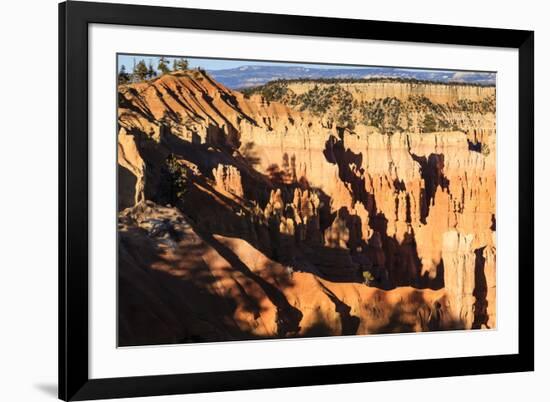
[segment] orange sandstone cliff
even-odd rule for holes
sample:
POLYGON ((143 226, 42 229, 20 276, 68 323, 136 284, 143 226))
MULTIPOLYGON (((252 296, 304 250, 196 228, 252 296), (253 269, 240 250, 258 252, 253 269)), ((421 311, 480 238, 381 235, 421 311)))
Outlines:
POLYGON ((494 87, 386 82, 345 84, 301 82, 285 84, 275 97, 264 89, 243 94, 228 89, 201 71, 181 71, 147 82, 119 86, 118 122, 119 264, 119 345, 127 345, 460 329, 495 328, 496 294, 496 181, 494 87))

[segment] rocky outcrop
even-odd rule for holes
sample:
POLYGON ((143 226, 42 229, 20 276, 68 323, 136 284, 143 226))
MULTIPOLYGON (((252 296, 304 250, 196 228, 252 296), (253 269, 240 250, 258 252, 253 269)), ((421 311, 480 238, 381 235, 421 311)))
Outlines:
MULTIPOLYGON (((369 101, 377 99, 390 98, 395 98, 401 100, 405 100, 412 96, 420 96, 429 98, 433 103, 455 103, 460 100, 477 101, 481 101, 490 96, 494 95, 495 89, 493 86, 484 86, 439 83, 430 83, 399 81, 378 81, 354 82, 348 83, 343 80, 342 87, 353 94, 354 98, 363 101, 369 101)), ((298 95, 308 92, 316 86, 331 84, 320 83, 313 80, 302 82, 291 82, 288 87, 298 95)))
POLYGON ((145 174, 145 169, 144 162, 135 143, 136 140, 133 136, 126 134, 122 129, 118 136, 118 174, 119 192, 118 196, 119 204, 119 210, 132 206, 144 200, 145 174))
POLYGON ((280 80, 247 90, 247 94, 255 94, 263 99, 280 102, 296 110, 313 114, 328 127, 335 125, 350 127, 358 133, 364 134, 374 130, 387 134, 398 132, 421 133, 436 131, 446 131, 461 130, 475 137, 475 142, 483 140, 483 135, 494 135, 496 128, 496 95, 494 86, 483 86, 452 84, 411 82, 400 80, 336 80, 280 80))
MULTIPOLYGON (((203 341, 273 337, 355 334, 470 328, 495 328, 496 318, 496 174, 494 116, 490 106, 479 106, 494 94, 494 88, 459 86, 429 86, 395 83, 373 86, 344 86, 361 103, 391 96, 407 100, 413 95, 464 106, 453 118, 465 126, 435 132, 403 131, 388 133, 362 123, 344 127, 291 103, 268 101, 260 94, 245 95, 225 88, 200 70, 169 74, 148 82, 119 87, 119 218, 121 275, 127 302, 121 304, 121 343, 131 344, 203 341)), ((292 86, 296 94, 310 89, 292 86)))
POLYGON ((143 202, 123 212, 119 218, 120 229, 119 258, 119 308, 121 312, 119 324, 119 344, 123 346, 149 344, 274 338, 284 336, 296 336, 347 335, 373 333, 418 331, 448 328, 450 315, 445 306, 446 296, 444 290, 419 290, 408 287, 385 291, 355 283, 337 283, 325 280, 311 273, 297 272, 272 260, 242 239, 196 232, 181 213, 172 208, 161 207, 150 202, 143 202))
POLYGON ((244 195, 242 185, 240 172, 236 167, 219 164, 216 168, 214 168, 212 173, 214 177, 215 186, 219 191, 223 191, 228 192, 238 197, 243 197, 244 195))

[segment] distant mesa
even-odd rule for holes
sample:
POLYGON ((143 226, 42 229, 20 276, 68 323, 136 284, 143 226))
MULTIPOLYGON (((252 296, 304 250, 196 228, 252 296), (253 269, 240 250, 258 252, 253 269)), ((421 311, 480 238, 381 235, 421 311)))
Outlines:
POLYGON ((210 75, 219 82, 232 89, 246 88, 255 85, 259 85, 279 79, 292 79, 307 78, 311 79, 328 78, 346 78, 350 79, 373 78, 396 78, 451 83, 465 83, 483 85, 496 85, 496 74, 488 72, 465 72, 430 70, 421 70, 397 68, 375 67, 340 68, 310 68, 294 66, 274 66, 248 65, 235 68, 209 71, 210 75))

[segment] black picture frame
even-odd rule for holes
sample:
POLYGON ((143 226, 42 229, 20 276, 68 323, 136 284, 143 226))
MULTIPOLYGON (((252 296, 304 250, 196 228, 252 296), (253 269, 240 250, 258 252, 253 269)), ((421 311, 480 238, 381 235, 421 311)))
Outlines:
POLYGON ((80 400, 283 387, 512 372, 534 371, 534 31, 374 21, 192 9, 70 1, 59 4, 59 398, 66 400, 80 400), (92 23, 265 33, 412 42, 515 48, 519 51, 519 150, 519 258, 517 262, 519 281, 519 342, 517 354, 320 366, 151 376, 96 379, 89 379, 88 318, 88 263, 89 259, 88 214, 88 25, 92 23))

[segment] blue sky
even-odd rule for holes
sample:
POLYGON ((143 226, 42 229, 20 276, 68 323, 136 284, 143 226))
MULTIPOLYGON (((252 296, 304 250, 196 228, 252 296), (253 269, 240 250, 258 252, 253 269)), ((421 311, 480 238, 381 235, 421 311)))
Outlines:
MULTIPOLYGON (((259 66, 274 66, 278 65, 291 66, 297 66, 309 68, 347 68, 351 69, 359 67, 351 66, 316 64, 290 63, 286 62, 265 62, 257 61, 237 60, 215 59, 193 58, 186 57, 191 68, 200 67, 208 71, 220 70, 252 65, 259 66)), ((142 55, 119 55, 119 66, 125 65, 127 71, 131 71, 133 66, 134 60, 137 62, 143 58, 148 65, 150 60, 155 68, 158 64, 159 57, 142 55)), ((166 57, 172 64, 173 57, 166 57)))
MULTIPOLYGON (((215 79, 227 86, 234 89, 244 88, 253 85, 260 85, 275 79, 313 76, 320 77, 342 77, 347 74, 351 77, 360 78, 382 76, 410 79, 430 80, 446 82, 459 82, 482 83, 494 85, 496 81, 496 74, 488 72, 457 71, 429 69, 419 69, 403 67, 359 66, 319 64, 245 60, 234 60, 210 58, 187 58, 190 68, 200 67, 212 74, 215 79), (268 71, 251 70, 226 73, 221 70, 233 69, 246 66, 274 66, 297 67, 312 69, 310 72, 285 70, 281 73, 268 71), (335 69, 325 75, 318 70, 335 69), (338 71, 343 69, 350 71, 345 73, 338 71)), ((136 55, 120 54, 119 59, 119 67, 124 65, 127 72, 132 72, 134 63, 145 60, 146 64, 151 63, 156 70, 160 56, 136 55)), ((174 57, 166 57, 171 66, 174 57)))

